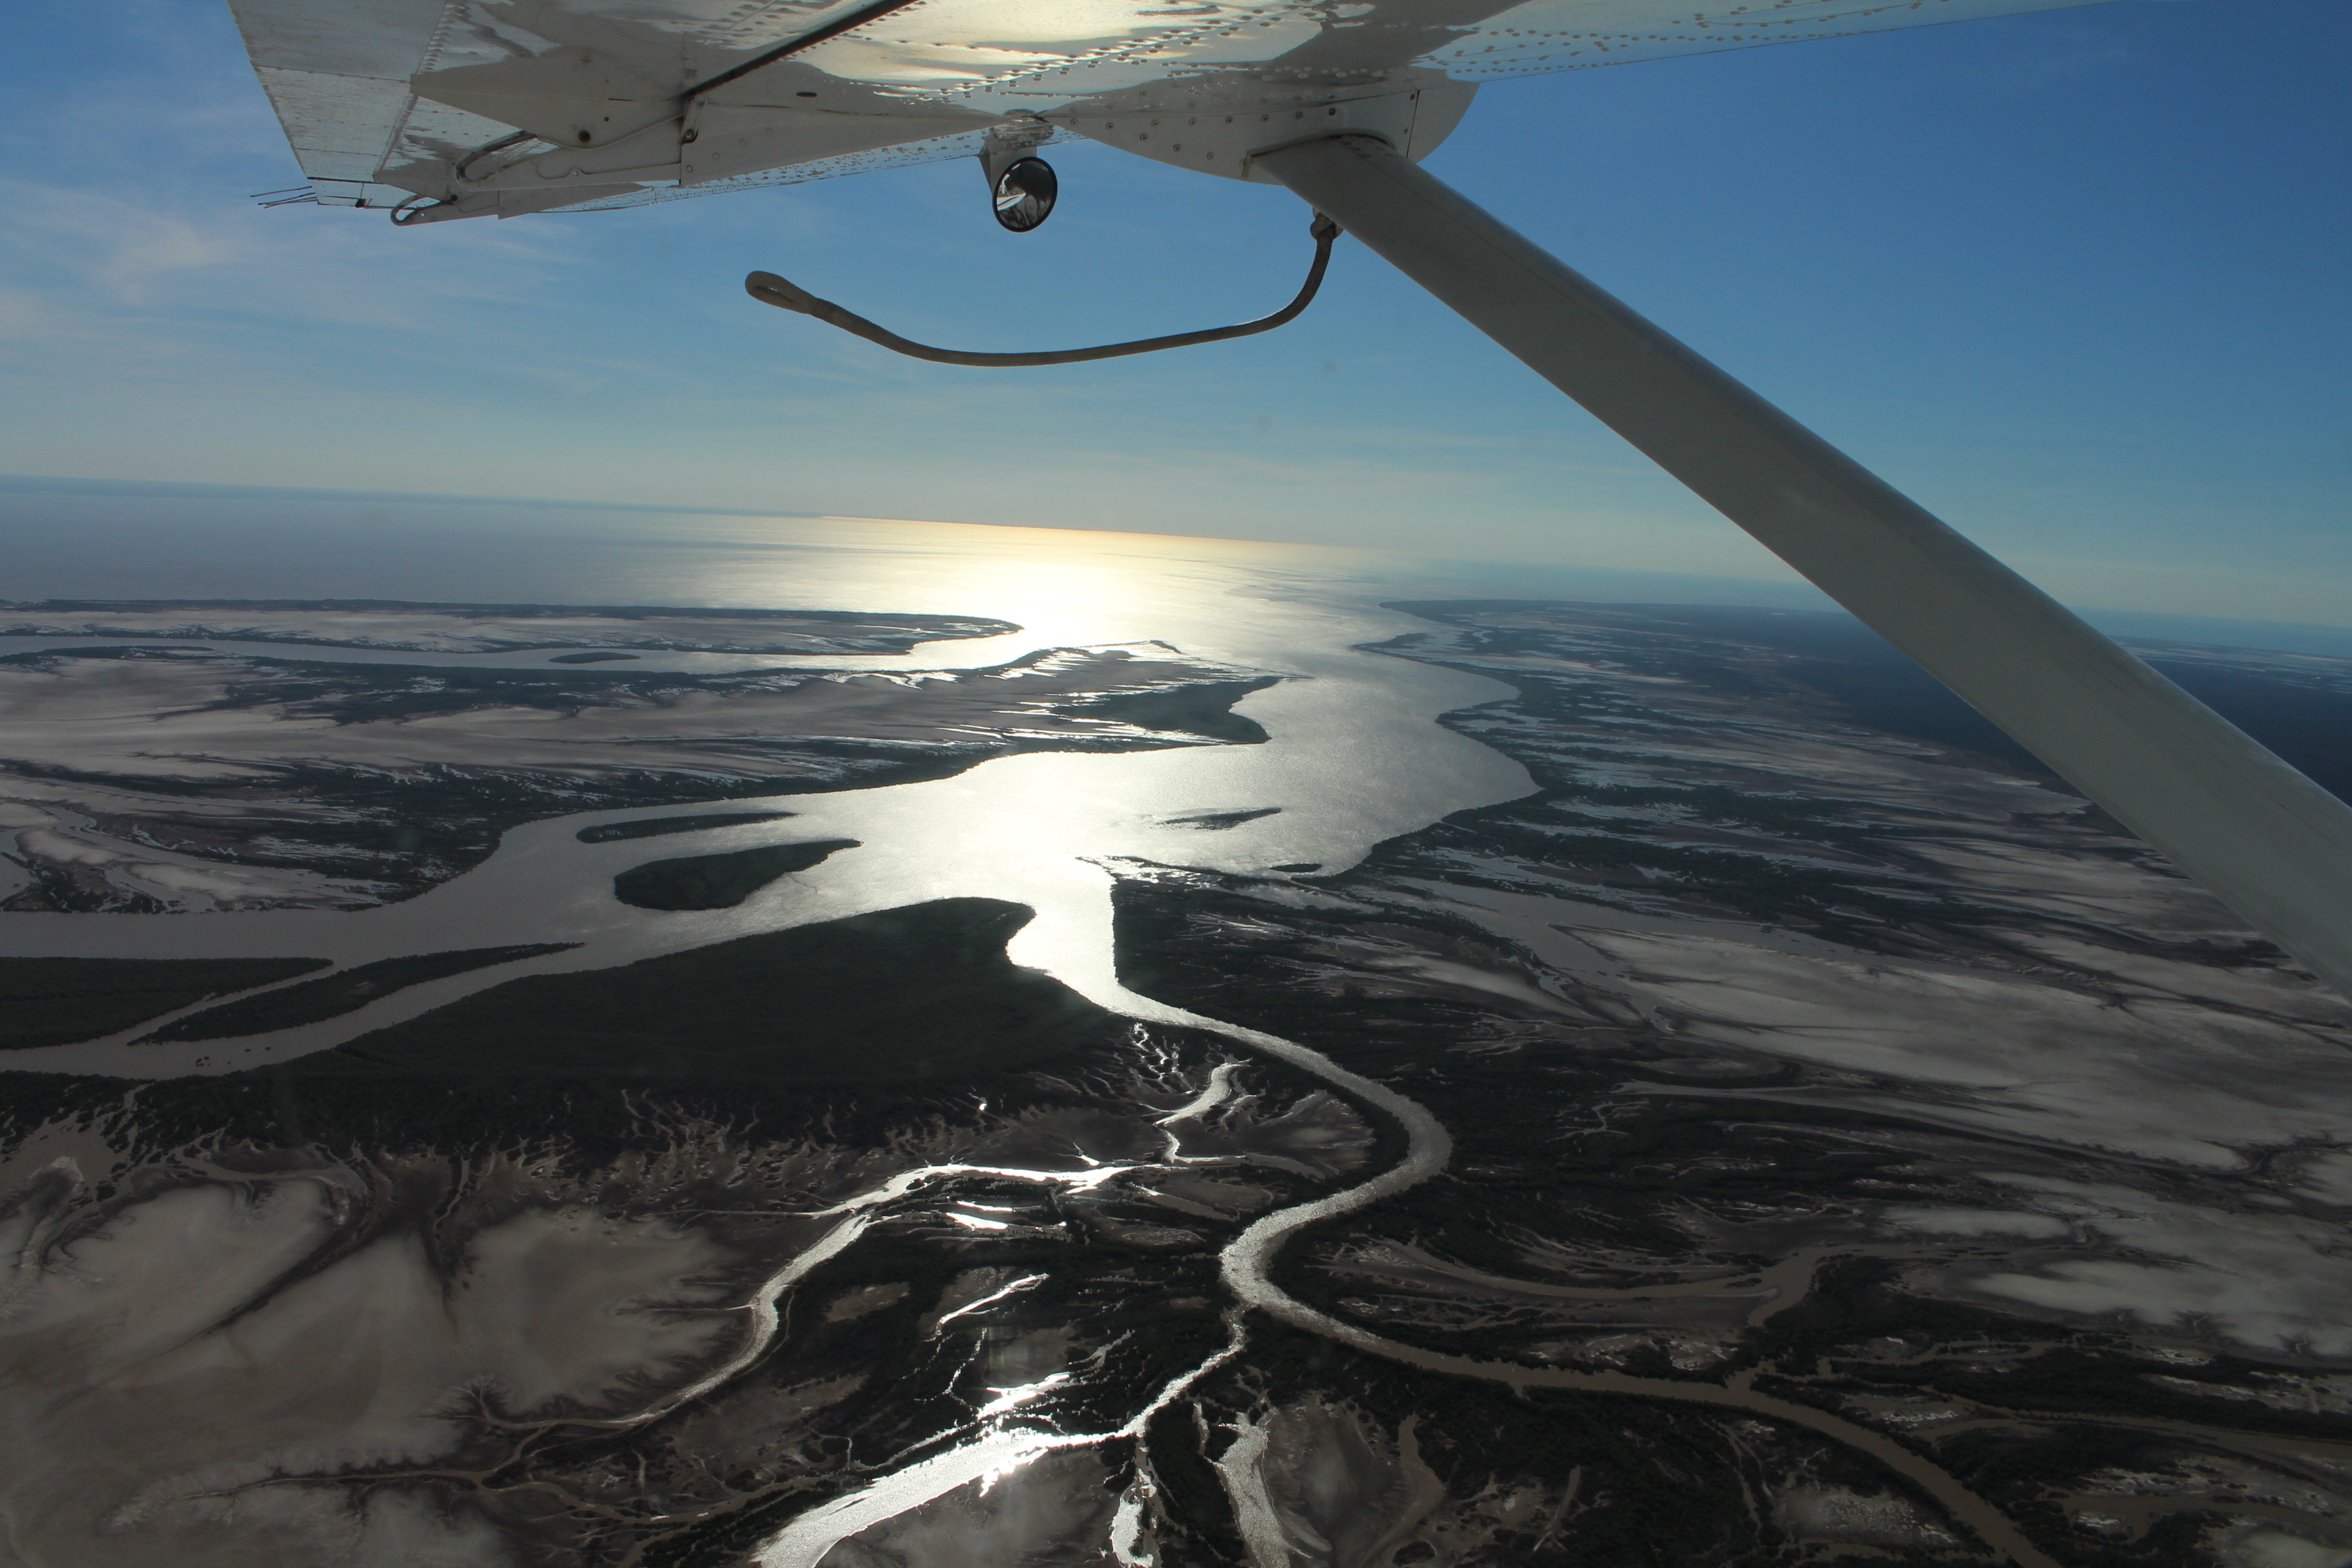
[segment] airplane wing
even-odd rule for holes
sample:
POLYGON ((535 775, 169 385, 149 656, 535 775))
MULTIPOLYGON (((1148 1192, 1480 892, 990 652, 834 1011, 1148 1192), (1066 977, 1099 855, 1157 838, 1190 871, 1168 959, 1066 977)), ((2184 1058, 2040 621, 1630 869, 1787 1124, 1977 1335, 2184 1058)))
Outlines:
POLYGON ((1032 145, 1076 134, 1211 172, 1247 178, 1250 144, 1311 116, 1388 136, 1418 158, 1449 132, 1478 83, 1507 78, 2039 10, 2088 0, 230 0, 255 66, 320 205, 394 208, 398 221, 607 208, 816 178, 978 153, 992 130, 1032 145))

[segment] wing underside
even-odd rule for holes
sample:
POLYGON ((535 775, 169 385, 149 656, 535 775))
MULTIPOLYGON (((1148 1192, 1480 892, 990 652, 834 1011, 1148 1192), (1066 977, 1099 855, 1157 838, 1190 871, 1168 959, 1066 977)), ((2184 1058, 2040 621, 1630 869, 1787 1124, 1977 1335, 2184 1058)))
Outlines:
POLYGON ((257 70, 320 205, 400 207, 407 217, 600 209, 803 181, 972 153, 992 127, 1022 123, 1037 136, 1098 133, 1095 121, 1172 103, 1192 113, 1325 105, 1439 88, 1465 101, 1475 84, 1510 78, 2044 9, 2088 0, 1771 0, 1706 10, 1691 0, 230 0, 257 70))

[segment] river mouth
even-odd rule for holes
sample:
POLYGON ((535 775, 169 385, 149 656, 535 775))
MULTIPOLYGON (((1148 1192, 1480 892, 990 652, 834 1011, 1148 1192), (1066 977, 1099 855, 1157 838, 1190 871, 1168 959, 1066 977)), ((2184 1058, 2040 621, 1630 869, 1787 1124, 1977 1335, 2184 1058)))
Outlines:
MULTIPOLYGON (((1014 541, 1007 557, 935 529, 858 575, 836 533, 811 531, 788 604, 951 619, 985 633, 837 656, 650 649, 580 667, 561 648, 492 651, 44 633, 25 656, 111 646, 311 682, 332 712, 260 701, 315 734, 569 724, 567 702, 688 718, 778 689, 873 698, 864 745, 930 746, 940 700, 1005 745, 942 771, 784 794, 714 781, 509 825, 478 861, 416 892, 359 906, 0 913, 10 963, 175 963, 154 1014, 8 1051, 1 1215, 15 1258, 0 1346, 19 1409, 0 1510, 55 1561, 157 1565, 313 1559, 900 1565, 1036 1561, 1452 1563, 1871 1552, 1956 1561, 2215 1563, 2335 1546, 2352 1352, 2334 1259, 2352 1192, 2345 1011, 2034 775, 1832 705, 1733 625, 1574 606, 1381 605, 1402 594, 1359 563, 1177 542, 1014 541), (382 692, 457 690, 466 668, 561 696, 384 714, 382 692)), ((130 841, 125 806, 48 831, 130 841)))

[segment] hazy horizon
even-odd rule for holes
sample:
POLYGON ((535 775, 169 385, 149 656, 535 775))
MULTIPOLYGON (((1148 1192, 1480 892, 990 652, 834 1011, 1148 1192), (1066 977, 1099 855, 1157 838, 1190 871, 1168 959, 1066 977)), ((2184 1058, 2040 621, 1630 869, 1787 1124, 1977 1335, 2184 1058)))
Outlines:
MULTIPOLYGON (((1845 613, 1824 595, 1790 573, 1782 579, 1431 557, 1405 552, 1162 530, 1088 530, 1058 529, 1079 536, 1127 534, 1360 554, 1401 574, 1400 584, 1445 596, 1579 600, 1617 603, 1700 604, 1845 613)), ((720 506, 663 505, 635 501, 103 479, 0 473, 0 515, 40 528, 40 520, 26 517, 21 504, 38 496, 258 502, 289 505, 306 501, 323 507, 406 505, 741 518, 812 519, 1018 529, 1013 523, 961 523, 951 519, 905 519, 720 506)), ((71 584, 97 569, 120 582, 124 552, 89 550, 87 531, 93 519, 76 519, 71 543, 51 553, 29 532, 0 569, 0 598, 272 596, 236 591, 247 570, 230 558, 202 564, 173 556, 161 563, 152 591, 71 584), (212 587, 186 588, 192 570, 212 587)), ((2110 636, 2352 658, 2352 602, 2343 625, 2171 613, 2071 601, 2068 606, 2110 636)), ((356 589, 320 587, 321 595, 352 596, 356 589)), ((370 570, 354 559, 353 573, 370 570)))

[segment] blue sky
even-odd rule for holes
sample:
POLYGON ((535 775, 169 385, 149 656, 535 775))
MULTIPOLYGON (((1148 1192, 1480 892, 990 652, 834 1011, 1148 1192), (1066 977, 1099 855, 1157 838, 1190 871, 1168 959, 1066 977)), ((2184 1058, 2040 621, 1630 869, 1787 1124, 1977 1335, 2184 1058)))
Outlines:
MULTIPOLYGON (((968 162, 614 214, 392 228, 379 214, 251 206, 245 196, 299 180, 223 6, 193 0, 131 0, 17 17, 0 77, 9 221, 0 230, 0 472, 543 497, 1353 543, 1466 558, 1772 579, 1785 570, 1478 335, 1352 244, 1300 324, 1247 342, 1088 367, 995 374, 916 364, 745 299, 742 274, 772 268, 916 336, 976 347, 1046 347, 1205 325, 1260 313, 1288 296, 1307 258, 1304 214, 1285 192, 1188 174, 1079 142, 1055 149, 1064 207, 1035 235, 1001 234, 968 162)), ((2346 153, 2352 149, 2352 10, 2338 0, 2126 0, 2011 19, 1573 73, 1490 86, 1432 167, 2074 604, 2352 626, 2352 410, 2347 410, 2346 153)))

